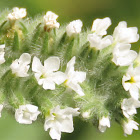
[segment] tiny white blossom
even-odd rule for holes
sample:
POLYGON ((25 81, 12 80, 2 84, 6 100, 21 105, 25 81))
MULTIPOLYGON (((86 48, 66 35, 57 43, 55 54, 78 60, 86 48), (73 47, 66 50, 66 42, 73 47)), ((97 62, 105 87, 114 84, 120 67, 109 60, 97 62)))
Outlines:
POLYGON ((73 35, 79 34, 81 31, 83 24, 81 20, 75 20, 71 22, 67 25, 66 30, 66 32, 69 37, 73 35))
POLYGON ((48 11, 44 17, 44 22, 48 29, 59 28, 60 24, 56 21, 58 17, 59 16, 54 13, 50 11, 48 11))
POLYGON ((8 14, 8 19, 11 20, 15 20, 23 18, 27 15, 26 9, 25 8, 21 8, 15 7, 14 9, 13 7, 13 12, 8 14))
POLYGON ((93 47, 97 49, 98 50, 100 50, 107 47, 112 44, 113 40, 112 36, 109 35, 104 37, 103 39, 101 36, 99 36, 95 33, 92 34, 89 34, 87 38, 87 39, 90 43, 90 47, 93 47))
POLYGON ((29 69, 30 66, 29 65, 31 61, 31 57, 30 54, 27 53, 23 53, 20 57, 20 58, 15 60, 11 65, 10 67, 12 71, 12 73, 19 77, 25 77, 29 76, 27 73, 29 69))
POLYGON ((107 34, 107 31, 106 31, 111 24, 111 22, 110 18, 107 17, 103 19, 97 19, 93 21, 92 30, 92 31, 96 33, 97 35, 102 36, 107 34))
POLYGON ((51 56, 53 57, 50 57, 44 61, 44 67, 41 63, 40 60, 36 57, 33 58, 32 67, 32 71, 35 72, 35 77, 38 82, 39 85, 43 85, 43 88, 47 90, 47 89, 54 90, 55 90, 55 84, 59 85, 63 83, 66 79, 66 77, 65 73, 58 71, 60 66, 60 61, 59 57, 51 56))
POLYGON ((0 116, 1 118, 1 113, 3 109, 4 105, 3 107, 3 104, 0 104, 0 116))
POLYGON ((132 120, 128 120, 128 122, 124 121, 123 124, 124 133, 128 135, 131 135, 133 131, 133 129, 138 130, 138 125, 140 125, 136 122, 132 120))
POLYGON ((76 58, 75 56, 67 63, 67 67, 65 72, 67 76, 67 78, 65 82, 66 85, 77 93, 81 96, 84 96, 85 95, 82 89, 79 84, 80 83, 82 83, 86 78, 86 72, 78 71, 74 71, 74 66, 76 58))
POLYGON ((64 109, 60 109, 60 106, 57 106, 50 111, 50 115, 46 117, 45 121, 44 126, 45 131, 49 131, 47 130, 50 129, 50 132, 49 133, 52 139, 60 140, 61 136, 61 132, 72 133, 74 131, 73 124, 73 116, 78 116, 79 114, 78 110, 79 110, 78 108, 72 109, 74 108, 68 107, 64 109))
POLYGON ((140 67, 133 68, 133 66, 131 65, 128 70, 126 74, 126 75, 123 76, 122 80, 122 84, 125 90, 130 92, 131 97, 135 99, 136 100, 138 100, 139 96, 140 82, 140 67))
POLYGON ((121 109, 123 110, 123 113, 126 118, 128 118, 132 115, 136 114, 137 112, 136 108, 139 108, 140 106, 140 101, 138 101, 132 98, 128 98, 130 99, 123 99, 123 101, 121 105, 121 109))
POLYGON ((31 124, 33 120, 34 121, 35 121, 40 113, 40 111, 38 111, 38 107, 34 105, 28 104, 24 105, 20 105, 18 109, 16 109, 15 113, 15 117, 16 121, 22 124, 31 124))
POLYGON ((98 127, 101 132, 105 132, 106 128, 109 127, 110 127, 110 122, 109 117, 105 117, 103 116, 99 121, 99 126, 98 127))
POLYGON ((1 45, 0 46, 0 64, 3 64, 5 61, 4 54, 5 56, 4 47, 5 49, 5 44, 1 45))
POLYGON ((124 21, 123 21, 119 23, 117 27, 116 27, 114 31, 113 36, 115 42, 123 43, 127 44, 137 42, 139 40, 139 36, 137 32, 138 32, 138 28, 136 27, 131 27, 127 28, 127 23, 124 21))
POLYGON ((87 112, 83 112, 82 115, 83 118, 88 119, 90 116, 90 111, 85 111, 87 112))
POLYGON ((137 53, 135 51, 131 50, 130 51, 131 45, 132 44, 125 44, 119 43, 114 47, 113 54, 113 58, 112 60, 116 65, 121 66, 128 66, 133 63, 133 62, 136 58, 137 57, 137 53))

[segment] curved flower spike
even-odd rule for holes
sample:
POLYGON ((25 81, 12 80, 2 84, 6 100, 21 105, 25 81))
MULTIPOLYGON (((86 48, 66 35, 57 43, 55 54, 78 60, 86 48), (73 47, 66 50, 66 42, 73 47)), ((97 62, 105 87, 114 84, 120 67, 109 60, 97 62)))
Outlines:
POLYGON ((44 22, 48 29, 59 28, 60 24, 56 21, 58 17, 59 16, 54 13, 50 11, 48 11, 44 17, 44 22))
POLYGON ((13 12, 8 14, 8 19, 11 20, 15 20, 23 18, 27 15, 26 9, 25 8, 21 8, 15 7, 14 9, 13 7, 13 12))
POLYGON ((47 116, 45 120, 44 127, 45 131, 49 131, 47 130, 50 129, 50 132, 49 133, 52 139, 60 140, 61 136, 61 132, 72 133, 74 131, 73 124, 73 116, 78 116, 79 114, 78 110, 79 110, 78 108, 72 109, 74 108, 68 107, 64 109, 60 109, 60 106, 59 105, 57 106, 51 110, 49 116, 47 116))
POLYGON ((97 19, 93 21, 92 30, 92 31, 96 33, 97 35, 102 36, 107 34, 107 31, 106 31, 111 24, 111 21, 109 17, 108 17, 101 19, 97 19))
POLYGON ((86 78, 86 72, 76 71, 74 71, 74 66, 76 58, 75 56, 67 63, 67 67, 65 72, 67 76, 67 78, 65 84, 70 88, 80 95, 80 96, 84 96, 85 95, 82 89, 78 83, 82 83, 86 78))
POLYGON ((30 66, 29 65, 31 61, 31 57, 30 54, 27 53, 23 53, 20 57, 20 58, 15 60, 11 65, 10 67, 12 71, 12 73, 19 77, 25 77, 29 76, 27 73, 29 69, 30 66))
POLYGON ((59 85, 63 83, 66 79, 66 75, 62 72, 58 71, 58 70, 60 66, 60 61, 59 57, 58 57, 52 56, 54 57, 50 57, 44 61, 44 67, 41 63, 40 60, 36 57, 33 58, 32 67, 32 71, 35 72, 35 77, 38 82, 39 85, 43 85, 43 88, 47 90, 47 89, 54 90, 55 90, 55 84, 59 85))
POLYGON ((131 27, 127 28, 127 23, 124 21, 122 21, 122 23, 121 21, 115 29, 113 35, 114 41, 118 43, 123 43, 127 44, 137 42, 139 40, 139 36, 137 32, 138 32, 138 28, 136 27, 131 27))
POLYGON ((16 121, 22 124, 32 124, 32 121, 34 121, 38 118, 37 117, 40 113, 40 111, 38 111, 38 107, 34 105, 28 104, 24 105, 20 105, 18 110, 17 108, 15 112, 15 117, 16 121))
POLYGON ((69 37, 73 35, 79 34, 81 31, 81 27, 82 29, 83 24, 81 20, 75 20, 71 22, 67 25, 66 30, 66 32, 69 37))

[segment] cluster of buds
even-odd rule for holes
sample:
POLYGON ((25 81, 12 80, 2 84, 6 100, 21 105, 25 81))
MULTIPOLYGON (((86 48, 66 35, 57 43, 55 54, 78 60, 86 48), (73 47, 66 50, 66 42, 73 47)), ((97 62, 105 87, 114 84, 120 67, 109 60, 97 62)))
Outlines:
POLYGON ((66 26, 60 28, 60 24, 56 21, 59 16, 49 10, 44 17, 44 21, 42 24, 38 20, 38 25, 31 28, 31 25, 24 23, 17 24, 19 20, 26 16, 26 9, 16 7, 7 17, 7 21, 16 21, 17 26, 13 28, 14 32, 14 38, 7 37, 4 31, 8 28, 4 24, 10 24, 8 22, 3 23, 2 32, 2 36, 6 36, 6 37, 0 39, 6 44, 0 45, 0 64, 1 70, 0 74, 1 80, 1 89, 5 98, 0 99, 0 117, 3 108, 6 108, 5 104, 9 104, 15 112, 15 120, 21 124, 31 124, 39 117, 44 120, 44 130, 49 132, 52 139, 61 140, 61 132, 71 133, 74 131, 73 122, 73 117, 78 116, 83 120, 91 122, 98 121, 97 127, 101 132, 105 132, 106 128, 111 126, 111 120, 117 120, 122 125, 125 134, 132 135, 133 129, 138 130, 138 123, 134 121, 134 115, 138 113, 136 109, 140 107, 139 95, 140 85, 140 54, 131 49, 131 43, 135 43, 139 40, 138 29, 135 27, 127 27, 127 23, 124 21, 120 22, 114 31, 112 35, 107 35, 107 30, 111 24, 111 20, 107 17, 102 19, 94 19, 91 31, 83 32, 82 29, 83 24, 81 20, 75 20, 71 22, 66 26), (21 26, 20 31, 25 35, 20 38, 18 26, 21 26))

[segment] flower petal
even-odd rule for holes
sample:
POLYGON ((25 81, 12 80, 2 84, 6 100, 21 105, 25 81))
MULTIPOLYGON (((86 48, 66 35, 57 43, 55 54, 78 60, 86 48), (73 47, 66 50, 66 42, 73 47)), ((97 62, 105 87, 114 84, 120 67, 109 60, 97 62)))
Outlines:
POLYGON ((3 104, 0 104, 0 116, 1 118, 1 113, 3 109, 4 105, 3 107, 3 104))
POLYGON ((102 38, 95 33, 93 34, 89 34, 87 38, 87 39, 90 43, 90 47, 94 47, 98 49, 98 47, 100 43, 102 38))
POLYGON ((81 20, 75 20, 71 22, 67 25, 66 30, 66 32, 69 37, 76 34, 79 34, 81 31, 83 24, 81 20))
POLYGON ((60 61, 59 57, 51 56, 53 57, 50 57, 44 61, 44 66, 47 71, 47 72, 51 72, 56 71, 59 69, 60 65, 60 61))
POLYGON ((59 71, 52 74, 52 81, 53 81, 58 85, 62 84, 66 79, 67 77, 65 73, 59 71))
POLYGON ((45 90, 50 89, 51 90, 55 90, 55 83, 54 82, 47 79, 43 82, 43 87, 45 90))
POLYGON ((0 51, 2 48, 2 51, 5 47, 5 44, 1 44, 3 45, 0 45, 0 51))
POLYGON ((92 27, 92 31, 95 32, 97 32, 95 33, 102 36, 107 34, 107 31, 106 31, 109 26, 111 25, 111 21, 110 18, 107 17, 103 19, 98 19, 94 20, 92 27))
POLYGON ((134 84, 133 87, 132 85, 130 89, 129 89, 131 97, 135 99, 136 100, 138 100, 139 96, 139 90, 134 84))
POLYGON ((72 133, 74 130, 73 126, 73 122, 72 115, 67 116, 65 119, 60 120, 61 126, 62 124, 61 131, 63 132, 72 133))
POLYGON ((33 113, 37 111, 38 109, 38 107, 30 104, 26 104, 26 107, 28 111, 33 113))
POLYGON ((18 60, 20 64, 21 63, 28 64, 31 62, 31 55, 27 53, 23 53, 18 60))
POLYGON ((72 56, 72 59, 67 63, 66 74, 70 73, 74 71, 74 66, 76 59, 75 55, 73 58, 72 56))
POLYGON ((76 83, 69 82, 67 83, 68 87, 69 87, 81 96, 84 96, 85 95, 81 87, 79 87, 81 86, 76 83))
POLYGON ((73 82, 74 80, 77 84, 77 82, 82 83, 84 80, 85 82, 86 76, 86 72, 76 71, 75 70, 74 76, 74 78, 73 82))
POLYGON ((127 23, 124 21, 123 21, 119 23, 117 27, 116 27, 114 31, 113 36, 116 42, 125 43, 133 43, 138 41, 139 37, 138 33, 137 35, 138 29, 135 27, 131 27, 127 28, 127 23))
POLYGON ((75 108, 68 107, 64 109, 63 108, 63 113, 66 115, 78 116, 80 113, 79 111, 78 113, 79 108, 75 108))
POLYGON ((53 128, 51 128, 49 133, 52 139, 60 140, 61 136, 61 131, 57 130, 53 128))
POLYGON ((32 67, 32 71, 39 73, 42 73, 43 69, 44 69, 43 66, 40 61, 37 57, 35 57, 33 58, 32 67))
POLYGON ((6 61, 5 60, 4 56, 5 52, 0 52, 0 64, 2 64, 6 61))

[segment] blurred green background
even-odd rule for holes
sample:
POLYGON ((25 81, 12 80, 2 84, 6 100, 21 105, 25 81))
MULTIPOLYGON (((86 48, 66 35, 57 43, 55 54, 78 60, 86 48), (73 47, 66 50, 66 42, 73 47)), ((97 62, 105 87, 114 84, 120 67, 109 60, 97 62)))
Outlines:
MULTIPOLYGON (((117 25, 119 21, 123 21, 123 20, 128 22, 128 26, 136 26, 140 29, 140 0, 0 0, 0 11, 6 8, 12 8, 17 6, 19 7, 23 7, 27 8, 28 16, 34 17, 38 14, 44 13, 49 10, 54 12, 59 15, 58 21, 62 24, 76 19, 80 19, 84 22, 84 27, 91 27, 93 19, 99 18, 110 17, 113 24, 109 30, 109 33, 111 33, 116 25, 117 25)), ((44 132, 43 128, 43 124, 36 122, 31 125, 20 125, 15 121, 14 116, 10 116, 6 111, 3 111, 2 117, 0 120, 0 140, 51 140, 48 134, 48 132, 44 132)), ((62 140, 72 140, 70 139, 77 140, 140 140, 140 131, 134 131, 133 135, 126 137, 123 135, 123 131, 120 125, 119 125, 112 121, 112 127, 103 134, 98 132, 98 130, 90 124, 81 121, 76 119, 74 121, 75 127, 75 131, 71 134, 65 134, 62 136, 62 140)), ((140 110, 135 119, 140 123, 140 110)), ((138 49, 140 42, 136 43, 138 49)))

